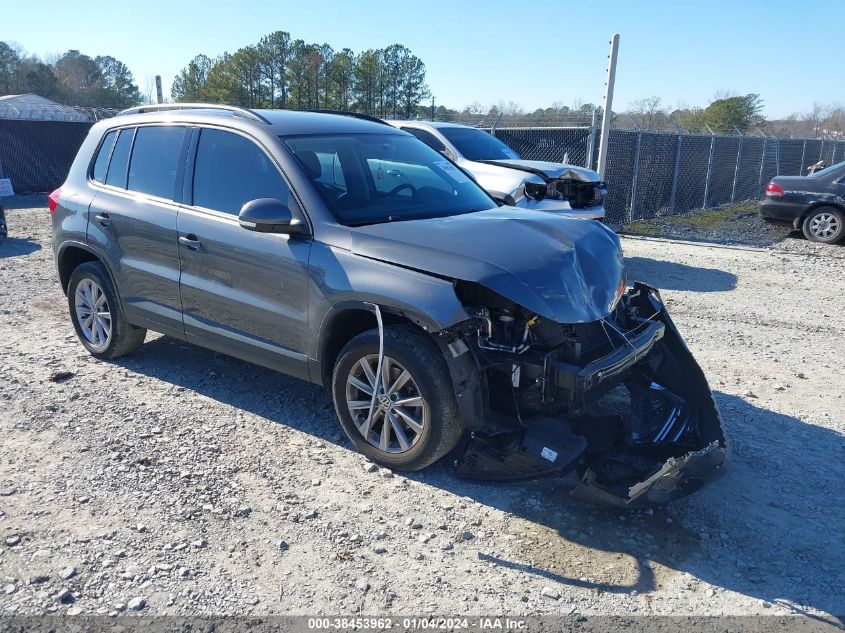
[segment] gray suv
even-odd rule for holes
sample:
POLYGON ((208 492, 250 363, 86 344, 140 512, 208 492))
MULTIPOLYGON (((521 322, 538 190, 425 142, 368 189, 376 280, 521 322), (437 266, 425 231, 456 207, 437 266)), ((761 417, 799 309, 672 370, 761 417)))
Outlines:
POLYGON ((408 133, 361 115, 249 110, 224 106, 181 105, 134 108, 93 126, 61 188, 50 195, 56 265, 80 342, 95 358, 112 359, 135 350, 149 329, 329 387, 341 425, 358 450, 382 466, 415 471, 451 453, 459 476, 498 480, 575 472, 574 494, 630 508, 686 495, 724 469, 726 446, 719 415, 703 374, 685 346, 654 289, 639 283, 627 289, 618 237, 599 222, 498 205, 458 166, 408 133))

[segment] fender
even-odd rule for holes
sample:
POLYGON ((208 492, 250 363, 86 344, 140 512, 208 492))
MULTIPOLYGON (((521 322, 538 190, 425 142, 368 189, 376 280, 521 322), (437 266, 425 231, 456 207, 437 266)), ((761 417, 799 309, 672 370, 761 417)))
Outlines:
MULTIPOLYGON (((105 268, 109 276, 118 299, 122 302, 118 286, 113 272, 106 256, 98 247, 82 242, 75 240, 66 240, 60 244, 57 248, 55 256, 55 263, 57 271, 59 273, 61 259, 67 248, 72 247, 88 252, 99 260, 105 268)), ((63 293, 67 294, 67 288, 62 284, 63 293)))
MULTIPOLYGON (((370 304, 377 304, 386 315, 400 317, 433 334, 470 318, 456 295, 453 280, 354 254, 347 250, 316 242, 312 246, 309 263, 310 282, 309 287, 309 347, 307 354, 313 366, 311 374, 313 382, 322 382, 321 368, 331 333, 344 313, 351 311, 373 312, 370 304)), ((375 327, 374 315, 371 327, 375 327)))

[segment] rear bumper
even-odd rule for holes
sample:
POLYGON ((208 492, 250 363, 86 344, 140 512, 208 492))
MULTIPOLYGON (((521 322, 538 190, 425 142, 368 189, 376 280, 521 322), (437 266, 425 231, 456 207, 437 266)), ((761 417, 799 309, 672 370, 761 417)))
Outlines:
POLYGON ((759 202, 758 209, 760 216, 764 219, 777 222, 789 223, 794 225, 795 221, 800 219, 806 209, 806 204, 768 196, 759 202))

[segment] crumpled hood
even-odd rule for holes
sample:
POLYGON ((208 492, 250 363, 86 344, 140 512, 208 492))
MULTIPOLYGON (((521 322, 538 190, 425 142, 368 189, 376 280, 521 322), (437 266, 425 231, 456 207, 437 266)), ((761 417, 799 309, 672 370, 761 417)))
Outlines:
POLYGON ((356 254, 449 278, 478 283, 541 316, 562 323, 593 322, 608 315, 615 303, 624 275, 619 238, 604 225, 593 221, 528 211, 512 207, 500 208, 450 217, 379 224, 351 228, 351 249, 356 254))
POLYGON ((554 162, 510 159, 498 159, 494 160, 476 161, 482 163, 519 170, 537 175, 547 180, 568 179, 584 182, 600 182, 601 178, 597 172, 582 167, 554 162))

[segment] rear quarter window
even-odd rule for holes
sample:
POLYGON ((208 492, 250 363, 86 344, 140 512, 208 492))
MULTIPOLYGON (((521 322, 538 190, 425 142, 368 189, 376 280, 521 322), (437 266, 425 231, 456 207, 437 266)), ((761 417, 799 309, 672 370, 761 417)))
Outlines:
POLYGON ((134 132, 134 128, 128 128, 120 131, 116 142, 112 151, 105 180, 106 184, 126 189, 126 180, 129 157, 134 132))
POLYGON ((427 131, 421 129, 409 127, 401 127, 402 130, 410 133, 425 143, 434 150, 441 152, 446 150, 446 146, 433 134, 427 131))
POLYGON ((165 126, 138 127, 129 166, 128 189, 138 192, 167 199, 173 199, 178 167, 186 129, 182 127, 165 126))
POLYGON ((92 176, 94 180, 100 183, 105 182, 109 159, 117 133, 116 131, 110 131, 105 137, 100 146, 98 154, 95 161, 92 176))

